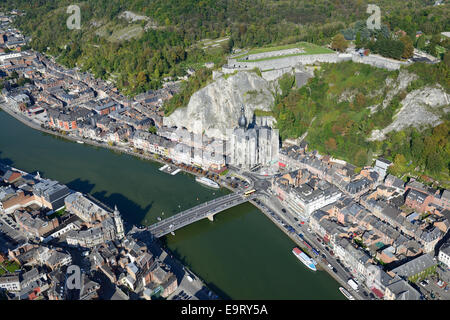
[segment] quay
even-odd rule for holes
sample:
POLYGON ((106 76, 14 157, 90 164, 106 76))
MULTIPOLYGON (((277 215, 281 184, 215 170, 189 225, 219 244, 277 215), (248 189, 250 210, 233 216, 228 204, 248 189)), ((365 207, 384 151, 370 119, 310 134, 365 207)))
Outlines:
POLYGON ((176 167, 177 166, 172 166, 168 164, 167 164, 160 168, 159 167, 159 171, 161 171, 172 175, 176 175, 177 173, 181 171, 181 169, 176 167))

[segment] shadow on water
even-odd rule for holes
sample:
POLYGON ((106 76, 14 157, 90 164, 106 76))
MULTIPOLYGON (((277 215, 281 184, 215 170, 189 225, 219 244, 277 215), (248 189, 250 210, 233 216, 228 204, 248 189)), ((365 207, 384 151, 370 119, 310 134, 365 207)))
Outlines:
POLYGON ((225 300, 232 300, 230 296, 229 296, 220 289, 213 283, 210 282, 206 284, 208 288, 209 288, 222 299, 225 300))
MULTIPOLYGON (((169 254, 163 262, 168 263, 168 265, 170 260, 174 259, 179 262, 184 266, 191 270, 195 273, 195 271, 190 263, 187 262, 185 256, 182 256, 178 250, 174 249, 169 249, 167 246, 167 242, 165 237, 159 239, 160 243, 164 248, 169 254), (172 254, 173 258, 170 257, 172 254)), ((220 289, 212 282, 209 282, 205 285, 222 299, 227 300, 231 300, 231 297, 226 294, 225 292, 220 289)), ((199 300, 204 294, 204 288, 203 288, 194 294, 199 300)), ((182 276, 176 275, 179 282, 182 280, 182 276)))
POLYGON ((7 158, 3 158, 1 157, 2 151, 0 151, 0 164, 11 166, 13 166, 14 162, 11 159, 7 158))
POLYGON ((66 184, 70 189, 84 193, 89 194, 112 209, 113 209, 116 205, 123 218, 126 232, 130 230, 133 225, 140 225, 142 220, 153 206, 153 201, 143 208, 123 195, 122 194, 114 193, 110 195, 107 195, 107 191, 100 191, 92 193, 96 185, 87 180, 83 180, 78 178, 66 184))
POLYGON ((79 179, 81 178, 77 178, 77 179, 70 182, 66 184, 70 189, 84 193, 91 193, 95 186, 95 184, 88 182, 90 181, 79 179))

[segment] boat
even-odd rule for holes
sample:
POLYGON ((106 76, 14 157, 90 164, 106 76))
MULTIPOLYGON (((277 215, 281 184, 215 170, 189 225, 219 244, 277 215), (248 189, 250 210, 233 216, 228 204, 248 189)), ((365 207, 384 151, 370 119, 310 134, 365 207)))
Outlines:
POLYGON ((164 167, 159 168, 160 171, 163 171, 168 167, 170 166, 166 164, 167 165, 162 166, 164 167))
POLYGON ((80 140, 75 141, 80 144, 84 144, 84 142, 80 140))
POLYGON ((205 177, 196 177, 195 180, 200 183, 213 188, 218 189, 220 188, 219 184, 205 177))
POLYGON ((174 170, 176 171, 171 172, 171 175, 175 175, 182 170, 178 168, 179 169, 174 170))
POLYGON ((340 289, 341 293, 345 294, 343 295, 346 296, 347 299, 351 300, 355 300, 355 298, 343 287, 339 287, 339 291, 340 289))
POLYGON ((299 249, 300 248, 295 247, 292 251, 295 256, 307 267, 311 270, 313 271, 317 271, 317 269, 313 259, 312 259, 299 249))

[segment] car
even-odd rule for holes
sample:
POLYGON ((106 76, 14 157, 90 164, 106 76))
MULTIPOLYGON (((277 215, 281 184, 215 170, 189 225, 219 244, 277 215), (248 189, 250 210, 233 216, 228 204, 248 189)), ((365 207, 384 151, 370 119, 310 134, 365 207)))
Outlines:
POLYGON ((424 287, 429 284, 428 283, 426 280, 422 280, 421 282, 420 280, 420 285, 424 286, 424 287))
POLYGON ((338 273, 337 269, 334 267, 332 268, 334 269, 332 269, 334 273, 338 273))
POLYGON ((294 217, 294 219, 297 223, 298 221, 298 219, 294 217))
POLYGON ((364 296, 368 297, 368 293, 365 291, 363 291, 364 296))
POLYGON ((332 265, 328 263, 328 265, 327 265, 330 270, 334 269, 333 268, 333 266, 332 265))
POLYGON ((285 213, 286 213, 286 209, 284 208, 282 208, 282 212, 285 213))
POLYGON ((441 280, 440 280, 436 283, 438 287, 443 288, 445 284, 446 283, 441 280))

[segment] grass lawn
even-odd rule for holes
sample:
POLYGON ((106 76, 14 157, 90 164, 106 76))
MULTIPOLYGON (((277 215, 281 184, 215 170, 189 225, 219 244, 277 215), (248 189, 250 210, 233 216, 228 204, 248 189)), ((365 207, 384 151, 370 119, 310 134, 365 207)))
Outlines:
POLYGON ((64 207, 58 211, 55 212, 48 216, 48 219, 52 219, 58 216, 63 216, 67 213, 65 209, 65 207, 64 207))
MULTIPOLYGON (((1 264, 4 269, 5 269, 10 273, 16 272, 15 271, 20 269, 20 265, 17 262, 13 261, 5 261, 1 264)), ((0 273, 1 271, 3 269, 0 269, 0 273)))
POLYGON ((333 53, 334 51, 327 48, 321 47, 311 43, 303 42, 292 44, 287 45, 275 46, 263 48, 258 48, 250 50, 245 54, 235 57, 237 61, 246 62, 254 62, 268 60, 277 59, 285 57, 301 55, 320 54, 333 53), (306 53, 289 54, 278 56, 264 58, 252 60, 242 60, 242 58, 248 55, 269 52, 289 49, 298 48, 303 49, 306 53))

